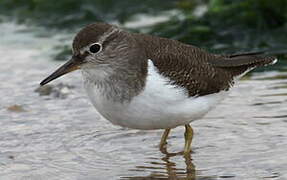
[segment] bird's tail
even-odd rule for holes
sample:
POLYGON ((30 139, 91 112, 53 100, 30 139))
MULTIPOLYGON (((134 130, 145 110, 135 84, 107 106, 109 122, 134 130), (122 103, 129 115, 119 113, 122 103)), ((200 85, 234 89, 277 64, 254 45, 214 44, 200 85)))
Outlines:
POLYGON ((252 68, 274 64, 277 62, 277 58, 273 56, 269 56, 263 55, 263 53, 255 52, 257 53, 245 53, 228 55, 219 57, 214 60, 210 60, 209 63, 216 67, 227 68, 237 67, 241 67, 243 66, 247 68, 252 68))
POLYGON ((257 67, 271 65, 271 64, 275 64, 277 62, 277 58, 276 57, 263 55, 262 53, 243 53, 239 54, 235 54, 223 56, 218 56, 218 58, 209 61, 213 66, 219 68, 224 69, 224 71, 228 71, 232 76, 233 78, 238 77, 240 78, 248 72, 252 70, 257 67))

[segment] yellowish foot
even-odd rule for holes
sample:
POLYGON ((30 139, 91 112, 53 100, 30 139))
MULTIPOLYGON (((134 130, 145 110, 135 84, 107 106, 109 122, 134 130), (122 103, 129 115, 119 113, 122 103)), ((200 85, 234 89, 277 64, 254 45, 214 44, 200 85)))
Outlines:
POLYGON ((184 154, 186 155, 190 153, 191 151, 191 144, 193 137, 193 131, 192 127, 188 124, 186 125, 185 126, 185 134, 184 132, 185 139, 184 154))

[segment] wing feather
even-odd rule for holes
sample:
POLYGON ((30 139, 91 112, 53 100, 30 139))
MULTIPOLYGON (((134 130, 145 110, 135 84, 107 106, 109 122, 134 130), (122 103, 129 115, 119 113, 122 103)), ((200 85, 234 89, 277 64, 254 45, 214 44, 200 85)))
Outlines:
POLYGON ((184 44, 174 40, 141 34, 134 35, 137 40, 140 49, 145 49, 144 54, 145 52, 146 59, 151 59, 161 74, 169 79, 172 84, 185 88, 188 92, 189 96, 201 96, 219 92, 225 90, 227 90, 233 85, 235 77, 244 73, 251 68, 257 67, 257 66, 269 64, 275 60, 275 58, 270 56, 264 56, 259 53, 248 53, 228 55, 218 55, 210 53, 191 45, 184 44))

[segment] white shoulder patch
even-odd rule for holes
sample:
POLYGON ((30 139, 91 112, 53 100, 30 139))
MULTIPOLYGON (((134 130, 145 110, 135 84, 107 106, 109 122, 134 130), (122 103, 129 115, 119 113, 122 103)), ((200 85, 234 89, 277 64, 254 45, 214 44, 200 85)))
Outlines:
POLYGON ((155 99, 159 100, 160 99, 166 101, 171 101, 182 100, 188 97, 187 92, 184 88, 174 85, 170 84, 170 80, 167 78, 161 75, 158 70, 154 65, 152 61, 149 58, 148 63, 148 74, 146 84, 144 91, 141 95, 142 96, 154 96, 158 97, 155 99))

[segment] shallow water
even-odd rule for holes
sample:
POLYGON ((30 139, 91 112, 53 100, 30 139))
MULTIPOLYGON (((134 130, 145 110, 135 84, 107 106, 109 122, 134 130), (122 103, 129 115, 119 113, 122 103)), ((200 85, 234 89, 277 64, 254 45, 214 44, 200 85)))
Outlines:
MULTIPOLYGON (((157 148, 162 131, 143 131, 126 129, 112 125, 98 114, 89 102, 83 90, 81 80, 81 75, 78 71, 54 82, 52 84, 64 83, 75 88, 64 88, 57 95, 41 96, 34 90, 38 87, 38 83, 63 62, 51 61, 51 51, 53 46, 61 43, 64 35, 43 36, 24 26, 16 25, 12 23, 1 23, 0 28, 1 39, 0 48, 1 63, 0 70, 1 92, 0 111, 0 180, 29 179, 69 180, 78 179, 84 180, 105 179, 195 179, 199 180, 226 179, 255 179, 287 179, 287 127, 286 94, 287 73, 272 71, 260 73, 253 73, 251 77, 240 82, 225 101, 219 105, 203 119, 192 123, 195 133, 192 157, 185 157, 174 153, 163 154, 157 148)), ((177 152, 183 149, 183 128, 179 127, 171 131, 168 148, 168 152, 177 152)))

